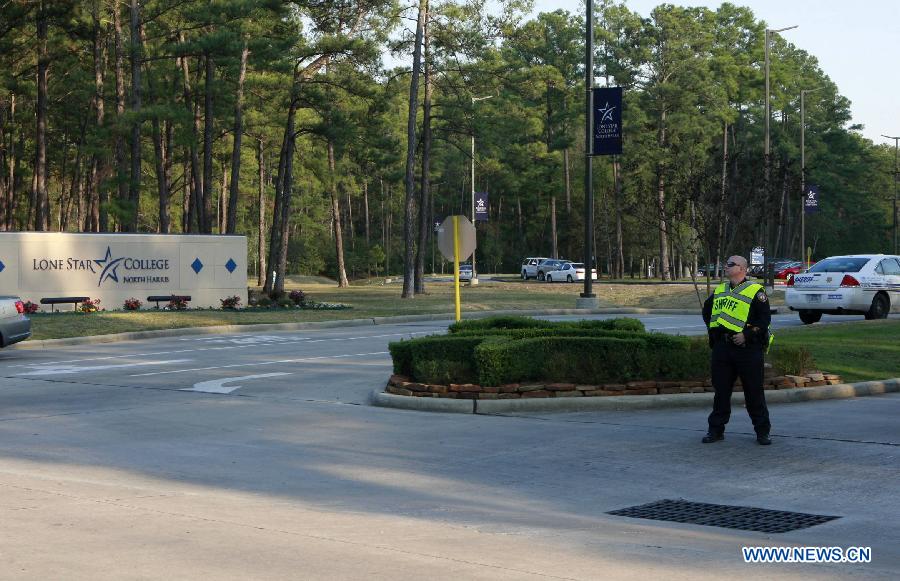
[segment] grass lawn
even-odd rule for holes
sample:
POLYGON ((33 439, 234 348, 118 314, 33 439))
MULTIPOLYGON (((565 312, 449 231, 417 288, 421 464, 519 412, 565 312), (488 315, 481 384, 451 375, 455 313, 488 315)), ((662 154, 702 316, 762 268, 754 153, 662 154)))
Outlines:
POLYGON ((775 343, 808 348, 820 370, 841 375, 842 379, 847 382, 853 382, 900 377, 900 320, 881 320, 877 321, 858 321, 821 326, 813 325, 777 332, 775 343))
MULTIPOLYGON (((58 312, 54 314, 41 313, 32 315, 34 339, 62 338, 136 331, 206 326, 317 321, 379 317, 414 314, 452 313, 454 308, 451 282, 426 283, 426 294, 407 300, 400 299, 401 284, 356 284, 341 290, 334 284, 308 279, 301 280, 289 279, 288 291, 300 287, 313 301, 348 304, 352 309, 335 311, 248 309, 239 311, 197 310, 179 312, 144 310, 135 312, 109 311, 90 313, 58 312)), ((583 288, 581 284, 523 282, 513 279, 508 282, 483 282, 477 286, 460 288, 463 312, 494 310, 522 310, 564 308, 574 308, 576 299, 583 288)), ((593 285, 602 307, 684 308, 699 310, 700 305, 693 287, 688 285, 647 285, 613 284, 603 282, 593 285)), ((705 288, 700 286, 700 293, 705 299, 705 288)))

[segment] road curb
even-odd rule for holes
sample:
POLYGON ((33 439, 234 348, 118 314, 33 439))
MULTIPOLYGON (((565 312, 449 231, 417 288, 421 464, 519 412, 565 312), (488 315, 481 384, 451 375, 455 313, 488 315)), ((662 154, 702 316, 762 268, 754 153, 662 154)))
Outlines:
MULTIPOLYGON (((454 314, 449 312, 430 314, 336 320, 331 321, 214 326, 156 330, 55 339, 29 340, 12 345, 7 349, 43 349, 67 346, 112 343, 154 338, 210 335, 243 332, 284 331, 377 325, 425 321, 454 320, 454 314)), ((480 311, 465 314, 465 319, 471 319, 505 315, 538 316, 592 314, 650 314, 673 315, 700 315, 700 310, 680 309, 606 308, 598 309, 572 309, 514 310, 480 311)))
MULTIPOLYGON (((706 408, 712 405, 714 393, 630 396, 548 398, 498 400, 462 400, 401 396, 384 393, 381 388, 372 392, 371 405, 419 411, 485 414, 501 414, 529 412, 553 412, 564 413, 598 411, 630 411, 677 408, 706 408)), ((881 381, 873 381, 817 387, 766 391, 766 403, 794 403, 868 396, 900 391, 900 377, 881 381)), ((743 392, 735 392, 732 403, 744 404, 743 392)))
POLYGON ((475 400, 465 400, 441 398, 427 398, 400 396, 386 393, 381 389, 375 389, 371 395, 370 402, 373 406, 419 411, 471 414, 475 413, 475 400))

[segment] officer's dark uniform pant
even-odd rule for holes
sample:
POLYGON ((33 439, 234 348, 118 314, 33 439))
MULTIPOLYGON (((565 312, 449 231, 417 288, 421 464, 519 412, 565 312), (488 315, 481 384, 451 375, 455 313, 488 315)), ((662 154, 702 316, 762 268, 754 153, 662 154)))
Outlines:
POLYGON ((730 417, 731 409, 731 398, 735 381, 738 376, 741 380, 747 410, 757 435, 768 435, 771 427, 763 389, 764 365, 764 356, 762 348, 756 345, 741 347, 722 341, 717 341, 713 344, 711 363, 712 382, 715 392, 713 411, 708 418, 710 432, 719 434, 723 433, 730 417))

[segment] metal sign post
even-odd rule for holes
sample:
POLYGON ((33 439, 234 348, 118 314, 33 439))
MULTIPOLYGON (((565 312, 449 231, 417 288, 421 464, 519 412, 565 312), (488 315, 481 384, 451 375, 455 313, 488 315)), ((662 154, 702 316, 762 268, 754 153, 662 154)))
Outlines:
POLYGON ((438 230, 438 246, 443 256, 448 260, 454 261, 454 284, 455 312, 457 321, 461 320, 461 308, 459 270, 459 262, 472 256, 477 245, 475 227, 465 216, 454 215, 446 218, 438 230))

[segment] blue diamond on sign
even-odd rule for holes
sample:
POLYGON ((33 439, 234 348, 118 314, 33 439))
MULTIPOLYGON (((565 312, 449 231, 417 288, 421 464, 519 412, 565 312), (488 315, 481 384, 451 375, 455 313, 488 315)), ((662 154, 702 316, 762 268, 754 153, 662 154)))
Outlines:
POLYGON ((0 262, 0 272, 1 272, 5 269, 5 265, 1 260, 0 262))
POLYGON ((234 260, 230 258, 226 264, 225 263, 225 268, 227 269, 229 273, 233 273, 233 272, 237 267, 237 265, 234 260))
POLYGON ((195 258, 191 265, 191 268, 198 274, 203 267, 203 263, 201 262, 199 258, 195 258))

